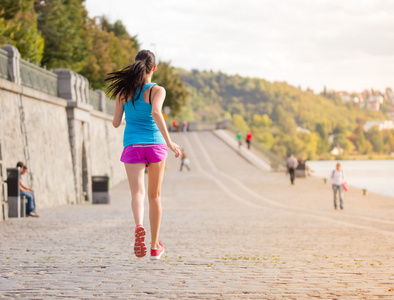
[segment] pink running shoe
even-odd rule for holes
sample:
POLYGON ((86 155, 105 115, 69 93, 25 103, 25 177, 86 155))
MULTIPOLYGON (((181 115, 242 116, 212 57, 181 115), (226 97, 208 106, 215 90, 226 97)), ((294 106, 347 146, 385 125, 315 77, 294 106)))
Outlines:
POLYGON ((150 253, 150 260, 160 260, 160 259, 164 252, 164 248, 163 244, 159 241, 159 249, 155 249, 151 248, 150 253))
POLYGON ((137 257, 140 258, 144 257, 146 255, 147 249, 145 242, 145 237, 146 233, 144 228, 142 225, 138 225, 135 230, 135 235, 134 252, 137 257))

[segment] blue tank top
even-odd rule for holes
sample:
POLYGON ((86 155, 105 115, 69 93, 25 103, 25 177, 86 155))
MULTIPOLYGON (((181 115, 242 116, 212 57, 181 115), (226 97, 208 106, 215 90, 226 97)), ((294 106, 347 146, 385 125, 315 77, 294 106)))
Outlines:
MULTIPOLYGON (((124 132, 123 143, 124 147, 134 144, 166 144, 166 143, 151 114, 152 109, 152 105, 144 101, 143 95, 146 90, 154 85, 158 85, 155 83, 145 83, 143 87, 140 95, 134 102, 134 107, 132 100, 130 100, 124 104, 124 106, 126 125, 124 132)), ((134 97, 137 97, 139 93, 139 89, 138 89, 134 97)))

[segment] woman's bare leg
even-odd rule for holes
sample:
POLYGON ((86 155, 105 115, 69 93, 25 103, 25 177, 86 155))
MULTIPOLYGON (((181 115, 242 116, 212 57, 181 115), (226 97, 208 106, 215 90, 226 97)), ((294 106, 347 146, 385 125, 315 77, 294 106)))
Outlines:
POLYGON ((144 208, 144 199, 145 195, 144 178, 145 164, 141 163, 133 164, 129 164, 125 163, 125 166, 131 192, 132 198, 131 204, 134 218, 136 225, 143 224, 144 208))
POLYGON ((160 227, 162 213, 161 200, 161 188, 163 179, 165 164, 165 160, 155 163, 149 164, 148 169, 148 187, 149 209, 149 213, 151 233, 151 248, 158 249, 159 247, 158 239, 160 227))

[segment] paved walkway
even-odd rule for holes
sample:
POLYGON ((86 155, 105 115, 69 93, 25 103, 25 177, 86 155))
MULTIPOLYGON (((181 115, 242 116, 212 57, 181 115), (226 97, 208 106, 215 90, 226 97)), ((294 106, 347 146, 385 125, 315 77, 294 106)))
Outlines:
POLYGON ((148 258, 138 259, 134 257, 131 245, 133 231, 128 187, 126 181, 112 190, 112 204, 99 206, 70 206, 41 210, 41 218, 13 219, 0 224, 0 298, 51 299, 58 297, 74 299, 175 299, 305 299, 310 298, 333 299, 394 299, 394 199, 369 193, 366 197, 357 189, 351 188, 345 199, 345 211, 335 211, 332 204, 330 187, 320 179, 312 178, 297 181, 293 187, 283 173, 264 172, 248 162, 210 132, 175 134, 173 139, 186 148, 190 156, 192 171, 179 172, 180 161, 170 156, 168 160, 163 193, 163 218, 161 236, 167 251, 161 262, 149 262, 148 258))

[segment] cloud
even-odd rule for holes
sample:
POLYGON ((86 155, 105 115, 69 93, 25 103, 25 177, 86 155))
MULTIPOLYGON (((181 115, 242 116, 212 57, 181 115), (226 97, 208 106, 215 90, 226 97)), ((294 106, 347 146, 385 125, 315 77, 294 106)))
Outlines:
POLYGON ((185 1, 178 0, 134 2, 123 0, 100 1, 86 0, 88 12, 98 15, 105 11, 112 20, 121 19, 131 34, 137 34, 142 46, 156 51, 160 59, 172 61, 175 66, 192 69, 220 70, 227 73, 289 82, 296 85, 308 86, 321 90, 324 84, 330 85, 334 88, 361 89, 361 84, 381 88, 390 85, 393 76, 388 64, 394 62, 394 19, 391 14, 394 10, 394 1, 384 0, 276 0, 245 0, 241 2, 237 0, 185 1))

